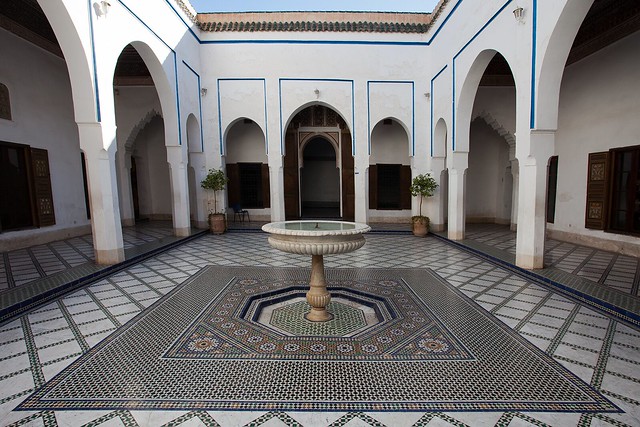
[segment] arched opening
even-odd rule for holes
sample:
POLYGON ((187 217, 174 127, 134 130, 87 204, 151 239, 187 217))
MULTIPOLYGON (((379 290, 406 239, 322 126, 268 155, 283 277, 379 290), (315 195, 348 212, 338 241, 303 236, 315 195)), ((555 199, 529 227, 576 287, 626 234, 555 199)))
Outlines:
POLYGON ((411 216, 411 195, 409 189, 411 182, 411 171, 409 151, 409 140, 407 132, 401 123, 391 118, 387 118, 378 122, 371 132, 371 154, 369 160, 369 206, 370 212, 369 217, 372 222, 394 222, 411 216))
POLYGON ((548 102, 540 103, 537 118, 540 126, 554 122, 555 117, 545 118, 546 105, 553 101, 557 104, 557 129, 555 143, 555 155, 549 160, 546 222, 550 237, 570 241, 578 240, 590 245, 620 250, 627 244, 637 245, 640 232, 640 151, 638 145, 640 87, 637 82, 640 65, 637 50, 640 40, 640 4, 632 0, 596 0, 584 14, 589 2, 569 2, 559 21, 555 44, 548 46, 543 65, 550 64, 540 82, 540 95, 548 102), (548 94, 543 91, 544 84, 559 86, 559 92, 548 94), (558 59, 566 59, 563 69, 558 69, 558 59))
POLYGON ((144 61, 136 49, 131 45, 127 45, 118 58, 113 79, 118 148, 117 157, 118 189, 122 222, 123 226, 133 225, 137 221, 160 220, 170 220, 172 216, 172 193, 166 189, 171 188, 165 141, 164 121, 161 113, 162 109, 153 79, 144 61))
POLYGON ((0 74, 0 174, 0 239, 5 250, 22 246, 34 241, 34 236, 43 241, 57 239, 55 232, 73 236, 90 232, 83 181, 83 168, 77 122, 95 121, 95 104, 90 82, 91 75, 83 60, 79 34, 70 25, 70 18, 65 7, 55 2, 4 2, 0 8, 0 42, 3 58, 7 58, 0 74))
POLYGON ((197 191, 196 172, 193 165, 192 155, 202 152, 202 144, 199 124, 194 114, 189 114, 187 121, 187 133, 188 155, 188 183, 189 191, 190 213, 190 219, 192 223, 197 220, 197 191))
MULTIPOLYGON (((352 140, 351 133, 342 117, 333 109, 324 105, 312 105, 301 110, 290 120, 285 136, 284 180, 285 216, 287 220, 313 216, 313 212, 353 222, 355 215, 355 198, 354 159, 352 153, 352 140), (333 175, 331 191, 323 196, 326 200, 315 197, 325 191, 323 181, 304 179, 302 169, 308 159, 312 161, 312 170, 322 169, 327 172, 327 166, 331 161, 326 159, 313 163, 316 150, 324 157, 330 156, 327 146, 322 147, 321 142, 314 142, 311 146, 307 159, 305 159, 307 145, 318 138, 328 144, 333 152, 333 167, 336 168, 338 179, 338 205, 336 209, 335 175, 333 175), (307 207, 314 206, 320 210, 304 210, 303 203, 306 199, 307 207)), ((309 175, 308 169, 305 174, 309 175)))
POLYGON ((482 76, 475 96, 469 129, 469 151, 466 196, 466 224, 486 223, 507 225, 511 223, 513 192, 513 180, 511 168, 511 162, 515 160, 515 140, 516 94, 514 78, 506 59, 498 52, 489 62, 482 76))
POLYGON ((270 216, 270 189, 268 160, 265 150, 265 135, 257 123, 247 118, 243 118, 236 121, 229 126, 225 138, 225 160, 226 170, 229 181, 227 189, 228 205, 231 210, 245 209, 249 210, 252 220, 268 220, 270 216))
POLYGON ((340 218, 340 178, 336 151, 333 145, 324 137, 314 137, 306 143, 303 150, 300 172, 302 214, 302 218, 340 218))
POLYGON ((438 200, 437 215, 432 220, 430 227, 436 231, 440 231, 446 227, 448 216, 448 171, 446 167, 447 161, 447 126, 445 120, 440 118, 435 125, 433 139, 432 169, 436 175, 434 178, 438 179, 439 185, 436 196, 438 200))

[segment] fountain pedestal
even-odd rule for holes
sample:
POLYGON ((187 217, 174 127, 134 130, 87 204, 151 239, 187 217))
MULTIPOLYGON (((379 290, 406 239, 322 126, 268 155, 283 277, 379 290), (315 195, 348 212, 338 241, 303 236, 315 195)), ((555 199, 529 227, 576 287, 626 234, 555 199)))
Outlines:
POLYGON ((263 231, 270 233, 268 241, 272 247, 285 252, 312 256, 312 264, 310 282, 310 289, 306 295, 307 302, 311 306, 311 310, 304 316, 308 321, 321 322, 332 320, 334 315, 325 310, 331 298, 326 286, 323 256, 327 254, 337 254, 351 252, 358 249, 364 245, 365 241, 363 234, 369 231, 370 227, 364 224, 338 221, 287 221, 266 224, 262 227, 263 231))

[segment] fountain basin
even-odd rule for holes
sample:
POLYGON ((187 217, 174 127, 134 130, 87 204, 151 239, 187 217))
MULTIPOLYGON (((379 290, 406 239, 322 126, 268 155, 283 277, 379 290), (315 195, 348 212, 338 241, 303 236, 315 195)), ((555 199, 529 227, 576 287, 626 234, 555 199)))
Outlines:
POLYGON ((350 252, 360 248, 366 243, 363 234, 371 230, 368 225, 353 222, 301 220, 302 221, 288 221, 265 224, 261 230, 270 233, 268 240, 270 245, 276 249, 289 253, 307 255, 312 255, 312 264, 310 282, 310 289, 305 296, 312 309, 304 316, 308 320, 314 322, 326 322, 331 320, 334 316, 326 310, 331 298, 326 285, 323 256, 329 254, 338 254, 350 252))
POLYGON ((321 255, 347 253, 358 249, 366 243, 363 234, 371 230, 368 225, 350 222, 332 221, 319 221, 307 220, 305 221, 290 221, 270 223, 263 226, 261 230, 270 233, 269 242, 271 246, 284 252, 305 255, 321 255))

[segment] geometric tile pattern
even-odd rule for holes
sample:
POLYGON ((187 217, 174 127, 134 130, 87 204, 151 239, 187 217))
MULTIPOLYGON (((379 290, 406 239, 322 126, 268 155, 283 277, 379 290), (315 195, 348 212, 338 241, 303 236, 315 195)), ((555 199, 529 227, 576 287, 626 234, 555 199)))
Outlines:
MULTIPOLYGON (((297 334, 283 334, 279 329, 267 327, 257 320, 260 316, 259 309, 265 298, 278 300, 303 296, 308 289, 309 272, 305 269, 287 269, 274 276, 251 276, 245 271, 239 271, 204 310, 198 315, 162 357, 170 358, 223 359, 325 360, 380 360, 389 361, 412 360, 472 360, 472 355, 442 323, 417 294, 403 282, 380 273, 364 275, 351 270, 330 271, 335 278, 328 281, 328 292, 353 301, 375 306, 384 321, 368 329, 360 328, 357 334, 351 334, 351 330, 342 325, 341 315, 352 313, 345 310, 334 312, 334 319, 328 322, 310 322, 303 315, 310 310, 305 300, 292 305, 298 321, 297 334)), ((194 300, 207 298, 199 292, 213 288, 218 276, 224 276, 217 267, 207 267, 196 278, 183 286, 188 286, 189 290, 180 290, 194 300)), ((425 281, 430 277, 425 272, 425 281)), ((180 307, 186 303, 176 303, 180 307)))
MULTIPOLYGON (((408 305, 421 302, 474 354, 473 360, 432 359, 433 347, 412 348, 425 340, 418 324, 405 328, 418 330, 414 337, 390 342, 385 357, 368 356, 365 344, 349 359, 309 358, 304 350, 295 355, 269 341, 272 358, 265 360, 252 348, 254 359, 241 359, 234 349, 227 358, 179 359, 166 357, 166 352, 194 323, 194 319, 213 315, 207 308, 239 298, 243 290, 255 291, 249 283, 257 280, 265 294, 274 290, 266 284, 300 280, 311 275, 308 269, 224 268, 210 266, 181 285, 79 359, 29 397, 17 408, 22 410, 91 409, 105 408, 127 410, 153 409, 264 410, 367 410, 443 411, 454 410, 523 410, 569 412, 618 412, 617 408, 572 373, 490 316, 473 302, 428 269, 395 270, 333 269, 326 271, 327 278, 340 286, 365 284, 365 289, 384 283, 402 300, 411 291, 417 298, 403 301, 408 305), (413 348, 412 358, 396 360, 394 354, 404 355, 413 348)), ((312 347, 353 341, 310 336, 312 347)), ((404 317, 399 324, 388 323, 389 337, 410 321, 404 317)), ((437 340, 443 347, 450 343, 439 336, 437 340)), ((229 306, 228 311, 242 312, 229 306)))
MULTIPOLYGON (((95 346, 147 307, 206 265, 235 266, 309 266, 307 257, 284 254, 271 248, 264 234, 235 232, 219 236, 206 235, 136 264, 0 325, 0 426, 39 425, 146 426, 204 425, 211 426, 377 426, 400 427, 447 425, 464 426, 525 425, 548 426, 639 426, 640 419, 640 329, 623 323, 504 267, 431 237, 420 239, 407 235, 368 233, 366 246, 342 257, 325 256, 325 266, 332 268, 431 268, 497 319, 585 381, 622 409, 622 413, 494 412, 370 412, 156 411, 49 411, 25 412, 13 410, 22 400, 84 353, 95 346)), ((558 255, 571 250, 561 246, 558 255)))

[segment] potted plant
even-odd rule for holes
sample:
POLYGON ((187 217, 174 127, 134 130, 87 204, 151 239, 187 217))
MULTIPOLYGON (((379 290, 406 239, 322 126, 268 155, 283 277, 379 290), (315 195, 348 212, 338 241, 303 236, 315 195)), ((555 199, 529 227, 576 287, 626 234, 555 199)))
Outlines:
POLYGON ((434 178, 429 173, 425 174, 420 174, 413 178, 410 190, 412 196, 420 196, 419 211, 419 215, 412 216, 413 234, 417 236, 423 237, 428 233, 429 218, 422 215, 421 211, 423 198, 429 197, 433 195, 435 190, 438 186, 434 178))
MULTIPOLYGON (((228 180, 222 170, 210 169, 206 177, 201 182, 201 188, 214 191, 214 210, 209 209, 209 214, 208 219, 211 232, 215 234, 222 234, 226 230, 224 213, 217 211, 217 192, 223 190, 228 180)), ((210 199, 209 201, 209 207, 210 205, 210 199)))

